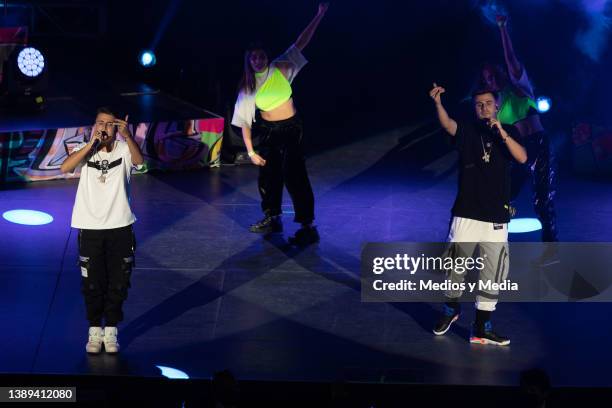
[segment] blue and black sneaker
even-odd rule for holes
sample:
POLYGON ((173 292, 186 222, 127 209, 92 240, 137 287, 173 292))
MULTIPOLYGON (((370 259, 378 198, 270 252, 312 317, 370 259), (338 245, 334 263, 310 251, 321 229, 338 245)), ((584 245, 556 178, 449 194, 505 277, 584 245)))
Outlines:
POLYGON ((470 343, 487 345, 488 344, 493 345, 506 346, 510 344, 510 340, 497 334, 492 330, 492 326, 491 321, 486 321, 482 327, 478 327, 475 323, 472 327, 472 332, 470 338, 470 343))
POLYGON ((433 333, 438 336, 443 335, 448 331, 453 322, 457 320, 460 314, 460 307, 452 307, 447 304, 444 304, 443 309, 443 314, 437 323, 434 329, 433 328, 433 333))

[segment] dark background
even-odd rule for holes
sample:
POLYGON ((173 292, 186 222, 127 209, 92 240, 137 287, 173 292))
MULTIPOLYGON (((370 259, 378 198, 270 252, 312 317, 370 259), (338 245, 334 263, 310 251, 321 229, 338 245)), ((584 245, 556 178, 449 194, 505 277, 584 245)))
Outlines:
MULTIPOLYGON (((503 58, 498 30, 484 19, 475 1, 463 0, 395 1, 387 0, 369 1, 333 1, 325 18, 304 53, 310 62, 294 83, 295 102, 305 119, 308 133, 308 150, 314 151, 341 144, 418 120, 433 118, 433 109, 427 94, 434 80, 447 88, 446 103, 456 113, 456 102, 467 96, 479 66, 486 60, 502 63, 503 58)), ((317 1, 145 1, 87 2, 102 5, 107 11, 106 26, 98 37, 80 38, 58 35, 32 38, 48 52, 52 90, 56 95, 130 88, 134 82, 145 82, 222 115, 231 114, 242 67, 243 50, 251 41, 260 40, 266 44, 272 58, 292 43, 316 13, 317 1), (138 66, 138 51, 154 47, 159 63, 147 72, 138 66)), ((516 0, 507 4, 511 18, 510 27, 516 53, 527 68, 538 94, 551 96, 553 108, 544 118, 545 125, 561 138, 568 139, 572 123, 584 119, 609 126, 608 95, 612 84, 607 74, 612 61, 608 47, 597 64, 583 55, 574 44, 575 32, 586 27, 588 20, 577 6, 581 1, 543 0, 516 0)), ((75 12, 74 18, 63 18, 62 24, 87 27, 91 21, 75 12)), ((37 27, 52 31, 58 27, 43 18, 37 27)))

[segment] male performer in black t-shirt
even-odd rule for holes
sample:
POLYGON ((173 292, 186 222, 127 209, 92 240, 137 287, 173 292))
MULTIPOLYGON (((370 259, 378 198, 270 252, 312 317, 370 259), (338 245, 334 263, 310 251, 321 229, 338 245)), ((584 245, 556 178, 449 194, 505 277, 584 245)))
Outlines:
MULTIPOLYGON (((429 96, 434 100, 440 124, 455 140, 459 155, 459 189, 452 211, 453 217, 449 234, 449 242, 458 243, 453 246, 454 255, 471 257, 477 245, 485 266, 480 272, 479 281, 501 283, 506 279, 508 272, 508 233, 510 190, 510 167, 512 159, 524 164, 527 160, 526 150, 517 142, 518 131, 511 125, 501 125, 497 118, 499 107, 499 96, 494 92, 487 90, 478 91, 473 96, 476 120, 458 123, 449 116, 441 102, 441 95, 446 90, 434 84, 429 96)), ((476 318, 470 339, 470 343, 508 345, 511 341, 493 332, 490 317, 496 306, 498 294, 497 290, 480 289, 476 298, 476 318)), ((462 291, 448 291, 443 315, 434 329, 434 335, 444 335, 460 314, 459 298, 462 291)), ((452 282, 464 282, 464 274, 451 270, 448 277, 452 282)))

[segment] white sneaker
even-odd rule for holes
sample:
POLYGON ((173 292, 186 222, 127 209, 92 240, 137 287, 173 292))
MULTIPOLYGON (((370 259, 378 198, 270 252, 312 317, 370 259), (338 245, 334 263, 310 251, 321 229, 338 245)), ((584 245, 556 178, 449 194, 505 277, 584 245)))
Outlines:
POLYGON ((104 338, 103 338, 105 350, 108 353, 118 353, 120 346, 118 342, 117 335, 118 337, 118 331, 116 327, 105 327, 104 332, 104 338))
POLYGON ((86 345, 86 349, 87 353, 96 354, 100 353, 102 345, 104 332, 101 327, 90 327, 88 332, 89 338, 88 336, 88 341, 86 345))

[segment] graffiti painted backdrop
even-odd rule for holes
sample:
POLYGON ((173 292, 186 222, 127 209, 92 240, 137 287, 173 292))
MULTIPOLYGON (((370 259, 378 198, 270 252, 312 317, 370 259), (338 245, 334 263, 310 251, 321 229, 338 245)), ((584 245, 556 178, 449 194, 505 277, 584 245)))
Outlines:
MULTIPOLYGON (((224 118, 195 119, 194 120, 144 123, 130 125, 130 129, 145 156, 145 165, 141 173, 152 169, 171 170, 191 169, 219 165, 224 123, 224 118)), ((78 177, 80 169, 76 169, 74 173, 61 174, 60 165, 78 144, 89 141, 92 131, 92 125, 83 127, 6 132, 0 133, 0 183, 23 181, 35 181, 78 177)))

